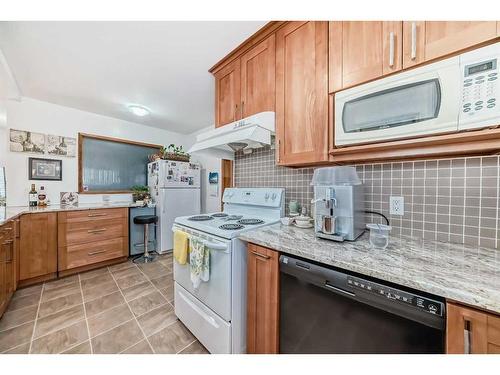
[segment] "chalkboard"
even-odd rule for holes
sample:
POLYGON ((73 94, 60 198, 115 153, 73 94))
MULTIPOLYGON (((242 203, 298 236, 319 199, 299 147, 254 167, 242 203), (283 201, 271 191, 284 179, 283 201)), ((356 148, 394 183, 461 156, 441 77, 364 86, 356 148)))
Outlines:
POLYGON ((161 146, 117 139, 83 134, 79 134, 79 193, 117 193, 130 192, 133 185, 147 185, 147 170, 148 156, 157 152, 161 146))

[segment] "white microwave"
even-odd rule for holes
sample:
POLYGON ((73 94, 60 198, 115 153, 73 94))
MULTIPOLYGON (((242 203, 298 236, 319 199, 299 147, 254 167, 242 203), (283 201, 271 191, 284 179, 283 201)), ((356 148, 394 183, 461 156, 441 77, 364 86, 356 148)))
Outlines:
POLYGON ((335 145, 339 147, 358 144, 424 136, 441 133, 450 133, 500 125, 500 95, 499 76, 500 42, 443 60, 339 92, 335 96, 334 120, 335 128, 335 145))

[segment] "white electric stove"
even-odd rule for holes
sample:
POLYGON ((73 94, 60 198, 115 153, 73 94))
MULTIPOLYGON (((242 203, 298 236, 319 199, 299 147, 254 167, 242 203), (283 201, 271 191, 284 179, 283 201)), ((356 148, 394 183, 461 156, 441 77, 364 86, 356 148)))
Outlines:
POLYGON ((198 289, 194 289, 191 282, 189 265, 180 265, 174 261, 175 314, 211 353, 246 353, 246 243, 236 238, 240 233, 277 222, 284 213, 284 188, 229 188, 224 191, 223 202, 223 212, 210 214, 179 217, 175 219, 173 230, 181 230, 189 234, 190 238, 195 238, 204 241, 210 252, 210 281, 201 283, 198 289))

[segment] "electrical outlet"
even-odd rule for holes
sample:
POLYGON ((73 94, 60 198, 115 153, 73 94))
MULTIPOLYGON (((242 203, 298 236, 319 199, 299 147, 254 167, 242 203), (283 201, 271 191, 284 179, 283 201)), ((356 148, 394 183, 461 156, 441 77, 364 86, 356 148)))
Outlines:
POLYGON ((396 215, 403 216, 404 214, 404 197, 392 196, 390 198, 390 214, 392 215, 396 215))

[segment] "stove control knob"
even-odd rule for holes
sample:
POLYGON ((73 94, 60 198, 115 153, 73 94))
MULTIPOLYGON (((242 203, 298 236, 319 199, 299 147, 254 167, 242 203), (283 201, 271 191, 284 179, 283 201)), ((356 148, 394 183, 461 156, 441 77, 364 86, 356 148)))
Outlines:
POLYGON ((273 201, 276 199, 277 195, 276 193, 272 193, 271 198, 273 201))
POLYGON ((266 193, 265 196, 265 201, 269 201, 268 200, 270 196, 269 193, 266 193))

